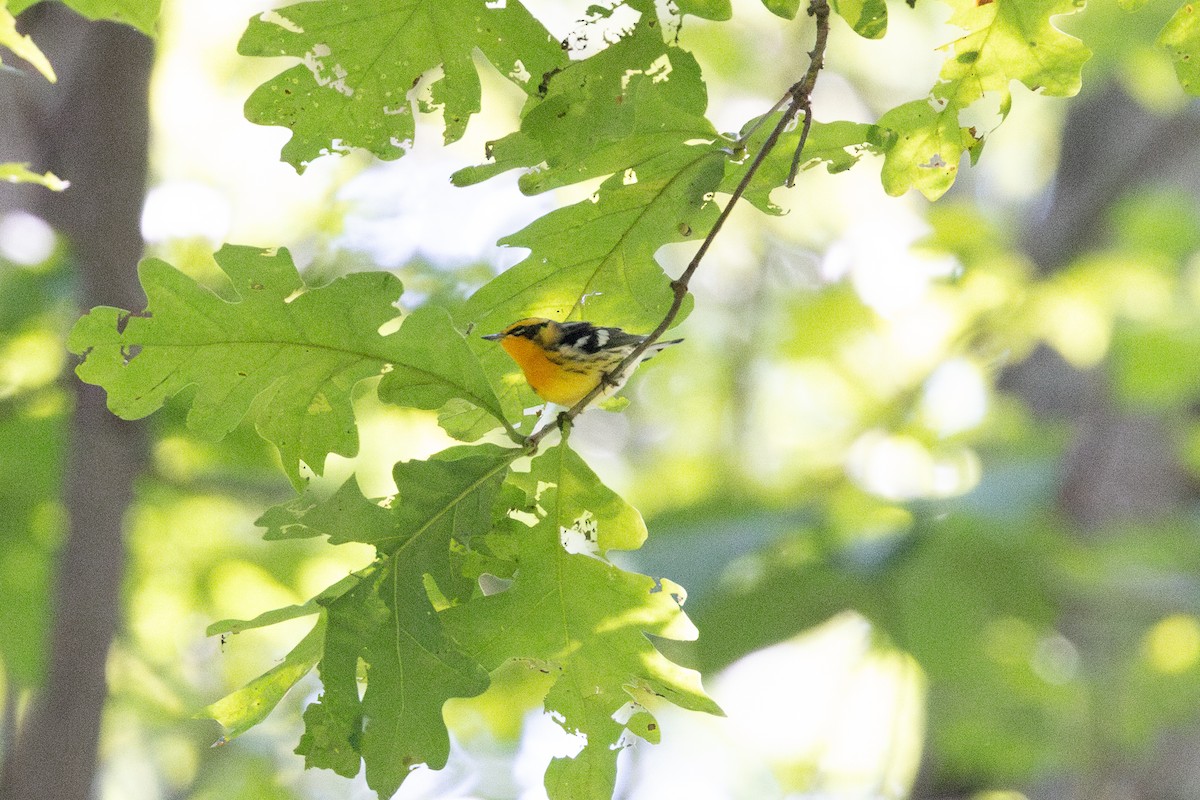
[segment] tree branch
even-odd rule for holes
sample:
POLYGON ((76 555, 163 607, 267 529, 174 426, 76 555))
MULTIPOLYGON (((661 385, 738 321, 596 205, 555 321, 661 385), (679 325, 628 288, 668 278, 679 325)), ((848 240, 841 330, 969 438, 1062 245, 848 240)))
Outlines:
MULTIPOLYGON (((811 123, 811 96, 821 69, 828 40, 830 7, 827 0, 810 0, 807 14, 815 19, 816 27, 815 41, 806 74, 789 88, 785 94, 762 119, 787 104, 782 116, 766 139, 695 254, 680 277, 670 283, 674 296, 671 306, 658 326, 618 365, 601 379, 595 388, 568 410, 559 414, 558 427, 565 428, 612 383, 618 381, 669 328, 677 317, 688 292, 691 279, 736 205, 748 189, 759 169, 785 132, 800 114, 804 114, 803 127, 786 186, 792 187, 811 123)), ((524 439, 526 448, 530 453, 535 452, 543 439, 554 426, 547 425, 524 439)))

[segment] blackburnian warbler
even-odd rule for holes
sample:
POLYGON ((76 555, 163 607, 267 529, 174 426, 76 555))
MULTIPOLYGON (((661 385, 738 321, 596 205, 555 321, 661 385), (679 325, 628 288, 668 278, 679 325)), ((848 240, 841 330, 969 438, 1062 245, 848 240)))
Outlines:
POLYGON ((606 397, 618 391, 636 366, 668 346, 679 343, 682 339, 655 342, 620 377, 608 373, 648 337, 629 333, 615 327, 600 327, 581 321, 559 323, 545 318, 525 318, 512 323, 502 331, 481 338, 498 341, 522 370, 529 385, 544 400, 563 406, 573 406, 587 395, 608 375, 609 384, 599 397, 606 397))

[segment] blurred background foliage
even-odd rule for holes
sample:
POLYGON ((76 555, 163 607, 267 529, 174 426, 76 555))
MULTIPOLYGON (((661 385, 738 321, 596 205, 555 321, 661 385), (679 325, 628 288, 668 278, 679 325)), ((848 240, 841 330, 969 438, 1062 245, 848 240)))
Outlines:
MULTIPOLYGON (((1200 798, 1200 417, 1200 120, 1152 38, 1176 4, 1150 0, 1136 16, 1098 0, 1060 24, 1094 49, 1080 97, 1053 101, 1017 88, 1013 112, 942 202, 885 197, 870 159, 839 176, 813 170, 773 199, 791 211, 778 219, 740 208, 695 280, 696 308, 679 332, 688 340, 639 375, 624 413, 589 412, 572 439, 600 475, 646 514, 652 538, 641 552, 617 554, 623 565, 684 584, 700 641, 660 643, 678 661, 702 669, 726 720, 661 709, 664 742, 625 751, 621 798, 1200 798)), ((313 683, 302 684, 264 724, 228 747, 210 748, 221 732, 193 714, 279 660, 306 631, 303 621, 207 640, 206 624, 301 601, 371 558, 366 548, 261 541, 256 516, 291 493, 270 449, 248 428, 218 442, 193 439, 177 406, 148 420, 153 456, 129 514, 123 626, 111 653, 98 791, 102 799, 369 797, 366 787, 312 771, 290 752, 313 683)), ((291 248, 311 283, 349 270, 389 268, 406 283, 406 301, 454 305, 518 255, 493 246, 499 236, 592 188, 523 199, 510 175, 464 190, 449 186, 449 173, 481 159, 484 142, 513 127, 521 98, 482 63, 486 106, 462 143, 442 150, 434 125, 420 128, 415 152, 394 164, 373 164, 359 155, 319 160, 300 177, 276 159, 287 132, 253 127, 240 116, 245 96, 284 63, 236 57, 233 43, 261 2, 165 1, 152 97, 152 181, 142 222, 149 250, 223 291, 210 255, 220 241, 291 248)), ((61 491, 70 404, 62 339, 74 318, 70 264, 52 230, 29 213, 9 212, 0 222, 0 586, 5 732, 43 676, 50 582, 63 529, 61 491)), ((540 689, 524 670, 502 671, 486 695, 446 706, 456 748, 447 771, 413 777, 400 797, 538 797, 544 762, 564 745, 538 715, 540 689)), ((837 21, 814 104, 817 118, 872 121, 900 97, 920 97, 938 71, 949 9, 926 0, 892 4, 888 37, 867 42, 837 21)), ((727 131, 765 109, 806 67, 807 19, 788 25, 746 0, 727 24, 686 20, 679 42, 696 52, 709 84, 712 118, 727 131)), ((381 407, 365 390, 358 407, 363 450, 354 460, 332 458, 323 481, 335 486, 354 471, 368 496, 389 494, 391 463, 432 453, 449 444, 430 414, 381 407)), ((586 3, 529 2, 557 35, 567 36, 586 3)), ((692 253, 672 245, 659 258, 676 275, 692 253)))

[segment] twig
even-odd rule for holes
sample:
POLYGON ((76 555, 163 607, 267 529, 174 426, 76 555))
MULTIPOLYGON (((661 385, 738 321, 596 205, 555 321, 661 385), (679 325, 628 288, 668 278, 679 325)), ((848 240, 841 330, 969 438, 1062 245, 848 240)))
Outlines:
POLYGON ((797 146, 794 152, 786 183, 787 188, 792 188, 795 183, 795 179, 800 167, 800 158, 811 128, 811 106, 807 98, 804 99, 804 115, 801 133, 797 146))
POLYGON ((541 441, 554 427, 569 428, 572 421, 612 383, 627 370, 666 332, 680 312, 692 277, 736 205, 748 189, 754 177, 787 128, 802 111, 805 116, 802 132, 794 157, 787 185, 792 186, 811 123, 811 95, 821 69, 828 38, 830 9, 827 0, 810 0, 807 14, 815 19, 816 33, 808 70, 801 80, 792 85, 764 119, 784 104, 788 104, 779 121, 769 134, 687 267, 678 279, 671 282, 673 301, 662 321, 625 359, 598 382, 595 388, 569 409, 558 416, 558 426, 547 426, 525 438, 526 451, 535 453, 541 441))
POLYGON ((736 142, 736 149, 744 149, 746 145, 754 134, 758 131, 771 115, 780 110, 791 98, 791 94, 785 94, 766 112, 757 118, 744 133, 740 135, 736 142))
POLYGON ((803 79, 788 91, 795 100, 789 110, 793 116, 799 111, 803 111, 804 116, 801 133, 793 157, 786 184, 788 188, 793 187, 800 164, 800 158, 811 128, 812 119, 811 96, 819 73, 822 68, 829 30, 828 21, 829 9, 827 4, 822 1, 819 9, 817 0, 813 0, 808 12, 817 20, 814 48, 810 53, 810 66, 803 79))

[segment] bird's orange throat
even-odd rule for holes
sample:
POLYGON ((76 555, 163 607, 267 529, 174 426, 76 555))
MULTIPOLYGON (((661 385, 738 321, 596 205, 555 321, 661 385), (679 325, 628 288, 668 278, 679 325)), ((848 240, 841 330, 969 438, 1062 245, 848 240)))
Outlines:
POLYGON ((547 357, 546 353, 539 345, 524 337, 508 336, 501 341, 501 345, 521 368, 529 385, 543 399, 560 405, 571 406, 593 389, 599 379, 597 375, 566 371, 547 357))

